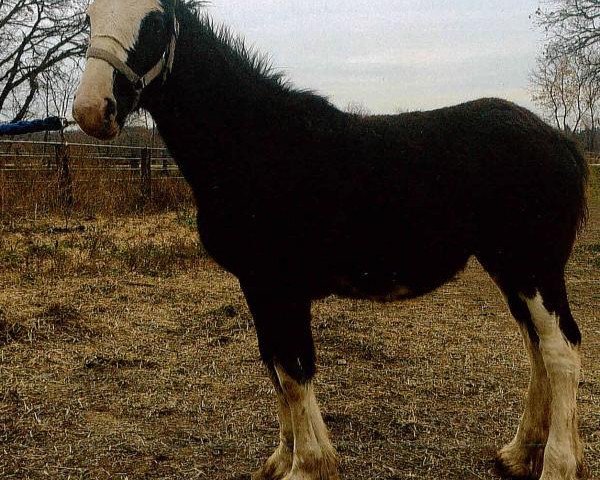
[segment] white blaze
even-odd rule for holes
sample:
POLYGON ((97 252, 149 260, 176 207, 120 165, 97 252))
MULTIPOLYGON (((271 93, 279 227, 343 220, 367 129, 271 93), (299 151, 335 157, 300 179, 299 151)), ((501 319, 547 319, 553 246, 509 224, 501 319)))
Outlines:
POLYGON ((87 12, 90 18, 91 26, 91 34, 92 40, 96 37, 109 36, 115 39, 126 49, 132 49, 138 38, 141 24, 144 18, 153 11, 162 12, 163 10, 162 6, 158 0, 96 0, 89 7, 87 12))
MULTIPOLYGON (((138 40, 141 24, 144 18, 153 11, 162 12, 162 6, 158 0, 95 0, 90 6, 87 11, 90 18, 91 30, 91 44, 115 55, 122 61, 126 63, 128 54, 127 50, 131 50, 138 40)), ((113 118, 108 130, 105 121, 106 98, 114 101, 113 88, 114 68, 106 62, 95 58, 90 58, 87 62, 75 99, 73 110, 75 118, 88 133, 95 131, 116 135, 118 128, 113 118)))

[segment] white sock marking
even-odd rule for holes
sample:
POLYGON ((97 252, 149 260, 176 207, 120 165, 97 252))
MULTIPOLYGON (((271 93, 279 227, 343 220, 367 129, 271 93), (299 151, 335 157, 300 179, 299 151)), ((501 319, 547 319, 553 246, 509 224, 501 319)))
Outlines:
POLYGON ((294 456, 291 477, 296 473, 303 478, 326 479, 337 479, 336 454, 330 441, 326 426, 323 421, 311 383, 301 385, 293 379, 280 367, 275 367, 284 394, 290 409, 294 436, 294 456))
POLYGON ((576 407, 576 397, 579 379, 580 359, 577 347, 570 344, 561 331, 558 317, 547 310, 544 305, 542 296, 538 293, 533 299, 522 296, 528 307, 531 314, 532 320, 539 337, 539 346, 549 380, 552 398, 550 406, 550 428, 544 456, 544 467, 541 479, 560 479, 570 480, 575 478, 577 466, 581 448, 577 430, 576 407))

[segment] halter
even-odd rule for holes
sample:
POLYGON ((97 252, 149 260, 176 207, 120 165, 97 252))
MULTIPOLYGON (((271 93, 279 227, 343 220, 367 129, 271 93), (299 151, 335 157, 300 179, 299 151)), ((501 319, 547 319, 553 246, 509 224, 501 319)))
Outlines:
MULTIPOLYGON (((112 53, 104 49, 92 46, 90 40, 90 46, 87 51, 86 58, 95 58, 104 61, 110 65, 117 71, 124 75, 132 85, 139 96, 144 89, 154 80, 162 74, 164 84, 168 75, 172 70, 175 54, 176 44, 179 34, 180 27, 174 10, 173 17, 173 29, 170 41, 167 45, 159 61, 148 71, 143 75, 139 75, 129 66, 112 53)), ((114 41, 127 52, 127 50, 118 39, 109 35, 99 35, 91 38, 108 38, 114 41)))

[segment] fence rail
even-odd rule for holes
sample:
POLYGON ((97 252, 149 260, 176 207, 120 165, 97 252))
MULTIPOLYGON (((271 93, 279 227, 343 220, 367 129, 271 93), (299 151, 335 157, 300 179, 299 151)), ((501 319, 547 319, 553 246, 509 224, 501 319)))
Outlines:
POLYGON ((65 145, 73 147, 81 147, 98 148, 113 149, 136 150, 166 151, 168 150, 164 147, 157 147, 135 146, 126 145, 104 144, 81 143, 73 142, 40 141, 32 140, 0 140, 0 144, 15 145, 39 145, 54 146, 65 145))
POLYGON ((57 149, 64 149, 72 169, 80 169, 115 170, 119 169, 141 171, 143 162, 149 163, 152 170, 161 170, 180 171, 166 148, 123 145, 79 143, 43 141, 0 140, 0 171, 5 171, 13 169, 24 170, 45 170, 57 165, 57 149), (75 161, 82 161, 86 164, 97 163, 94 167, 79 164, 75 161), (123 151, 131 152, 126 156, 123 151), (111 153, 116 150, 121 150, 121 152, 111 153), (45 160, 45 162, 36 161, 34 160, 45 160))
POLYGON ((587 160, 590 167, 600 167, 600 153, 592 152, 586 152, 585 154, 586 160, 587 160))
POLYGON ((77 189, 73 186, 96 184, 95 191, 105 190, 101 194, 111 196, 111 183, 115 190, 123 190, 121 186, 128 182, 135 191, 129 195, 141 208, 153 199, 153 183, 162 184, 167 181, 181 182, 183 178, 177 166, 166 148, 159 147, 88 143, 82 142, 1 139, 0 144, 0 213, 7 208, 13 208, 17 198, 11 189, 20 188, 26 196, 37 188, 44 188, 42 184, 47 184, 48 195, 54 195, 61 207, 71 208, 79 195, 88 197, 93 194, 83 188, 77 189))

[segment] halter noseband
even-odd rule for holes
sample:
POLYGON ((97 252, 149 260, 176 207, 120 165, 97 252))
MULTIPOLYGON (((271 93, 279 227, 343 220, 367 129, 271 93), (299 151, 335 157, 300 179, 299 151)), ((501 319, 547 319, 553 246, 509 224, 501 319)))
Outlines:
POLYGON ((124 75, 133 86, 139 96, 145 87, 162 74, 164 82, 172 69, 174 61, 176 45, 179 33, 179 24, 174 10, 173 15, 173 29, 170 42, 167 45, 159 61, 148 71, 143 75, 139 75, 129 66, 112 53, 104 49, 95 47, 91 45, 91 41, 95 38, 109 38, 114 41, 127 51, 117 39, 109 35, 102 35, 91 38, 89 47, 86 54, 86 58, 94 58, 105 61, 117 71, 124 75))

